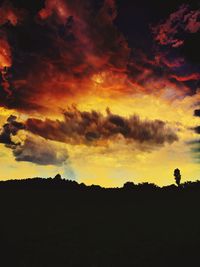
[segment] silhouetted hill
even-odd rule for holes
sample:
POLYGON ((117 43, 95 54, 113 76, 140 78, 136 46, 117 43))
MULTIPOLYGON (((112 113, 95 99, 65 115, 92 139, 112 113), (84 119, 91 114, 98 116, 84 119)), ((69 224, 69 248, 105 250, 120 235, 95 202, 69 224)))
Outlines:
POLYGON ((115 188, 107 189, 96 186, 88 186, 72 181, 48 178, 49 179, 35 178, 24 180, 16 180, 0 182, 0 201, 1 205, 0 236, 1 266, 30 267, 83 267, 119 267, 144 266, 148 267, 189 266, 198 266, 195 262, 199 259, 200 239, 200 182, 186 182, 179 187, 172 185, 161 188, 153 184, 147 183, 136 185, 128 181, 123 188, 115 188))
POLYGON ((60 178, 56 179, 51 177, 47 178, 35 177, 36 178, 19 179, 3 181, 0 181, 0 188, 7 188, 9 189, 14 188, 19 189, 24 187, 28 188, 37 189, 50 189, 73 190, 84 190, 91 191, 89 190, 119 191, 123 190, 128 191, 165 191, 170 191, 191 190, 189 189, 196 190, 200 190, 200 181, 196 181, 194 182, 188 181, 182 184, 178 187, 173 184, 166 186, 160 187, 152 183, 145 182, 143 183, 135 184, 132 182, 126 182, 123 187, 111 188, 105 188, 98 185, 92 185, 88 186, 83 183, 79 183, 73 180, 69 180, 60 178))

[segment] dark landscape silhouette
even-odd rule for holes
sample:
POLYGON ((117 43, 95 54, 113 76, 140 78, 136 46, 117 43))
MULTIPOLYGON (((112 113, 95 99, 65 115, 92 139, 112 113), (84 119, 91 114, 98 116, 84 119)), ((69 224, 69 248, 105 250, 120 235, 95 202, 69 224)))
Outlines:
POLYGON ((193 264, 198 258, 200 246, 200 181, 192 182, 186 182, 177 186, 173 184, 162 188, 150 183, 143 183, 136 185, 132 182, 126 182, 122 188, 110 188, 106 189, 96 185, 88 186, 73 181, 62 179, 60 175, 56 175, 55 178, 37 178, 22 180, 0 181, 0 192, 1 210, 0 231, 1 261, 4 267, 10 266, 21 267, 40 267, 83 266, 92 267, 97 266, 101 267, 156 266, 197 266, 193 264))

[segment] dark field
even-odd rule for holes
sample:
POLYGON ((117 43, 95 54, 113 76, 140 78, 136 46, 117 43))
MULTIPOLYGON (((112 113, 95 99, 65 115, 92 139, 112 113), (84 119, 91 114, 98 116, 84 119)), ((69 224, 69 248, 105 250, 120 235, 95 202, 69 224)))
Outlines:
POLYGON ((50 180, 35 179, 26 181, 0 182, 0 201, 1 205, 0 232, 0 267, 69 267, 73 266, 100 267, 157 266, 161 267, 170 266, 200 266, 200 189, 199 182, 184 185, 180 189, 173 186, 161 189, 151 185, 132 186, 122 189, 103 189, 96 187, 87 187, 71 182, 50 180))

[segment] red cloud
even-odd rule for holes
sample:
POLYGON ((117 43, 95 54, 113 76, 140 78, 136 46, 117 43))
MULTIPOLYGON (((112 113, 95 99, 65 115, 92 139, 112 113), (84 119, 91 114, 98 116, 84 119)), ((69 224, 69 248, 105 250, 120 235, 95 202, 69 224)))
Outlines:
POLYGON ((9 1, 4 1, 4 2, 0 8, 0 26, 6 23, 9 23, 15 26, 21 21, 24 14, 24 10, 15 8, 13 6, 9 1))
POLYGON ((195 10, 197 11, 191 11, 189 14, 185 15, 184 20, 185 24, 186 22, 186 27, 185 29, 190 32, 193 33, 195 33, 199 31, 200 29, 200 10, 195 10))
POLYGON ((2 36, 0 34, 0 71, 2 79, 2 80, 1 84, 3 89, 6 94, 11 95, 10 86, 10 85, 7 79, 7 69, 11 67, 12 65, 11 49, 9 43, 3 33, 2 36))
POLYGON ((8 43, 5 37, 6 36, 2 36, 1 38, 0 36, 0 68, 1 72, 4 68, 7 68, 11 67, 12 64, 11 51, 10 45, 8 43))
POLYGON ((171 75, 171 77, 177 80, 178 81, 182 82, 194 80, 199 80, 200 78, 200 73, 194 73, 190 74, 186 76, 171 75))
POLYGON ((152 29, 154 36, 155 40, 161 45, 168 45, 174 48, 180 47, 184 44, 184 40, 180 36, 180 32, 183 31, 187 32, 192 33, 198 32, 200 29, 200 24, 199 20, 200 16, 200 10, 192 10, 191 12, 188 5, 181 5, 178 10, 171 14, 169 16, 164 22, 159 24, 159 25, 152 27, 152 29))
POLYGON ((69 12, 65 1, 63 0, 46 0, 45 3, 45 8, 41 9, 38 14, 41 19, 43 20, 47 19, 54 14, 58 17, 61 23, 65 23, 68 16, 72 15, 73 14, 69 12))
POLYGON ((93 75, 102 72, 126 73, 128 60, 130 54, 130 50, 125 39, 122 34, 118 31, 113 22, 117 14, 115 5, 115 1, 105 0, 99 10, 95 10, 92 6, 92 1, 85 1, 77 0, 73 1, 59 0, 46 0, 44 8, 39 11, 37 19, 33 18, 28 18, 33 20, 33 28, 38 30, 26 32, 26 38, 22 35, 17 39, 17 43, 26 45, 24 38, 34 41, 29 43, 27 48, 30 53, 24 53, 23 48, 19 47, 15 51, 17 55, 23 55, 22 60, 17 62, 18 66, 13 66, 18 72, 17 78, 11 81, 12 94, 6 95, 0 92, 0 105, 13 108, 31 110, 46 107, 47 105, 46 99, 50 99, 52 105, 60 100, 59 99, 75 97, 80 94, 82 94, 89 89, 93 75), (41 36, 41 40, 37 36, 41 36), (59 32, 62 28, 62 33, 59 32), (39 50, 36 48, 40 46, 39 50))
MULTIPOLYGON (((0 44, 3 48, 0 53, 0 68, 3 80, 2 86, 4 90, 0 90, 0 106, 20 110, 42 112, 47 109, 51 112, 77 101, 83 95, 94 94, 96 84, 94 77, 102 75, 106 76, 101 80, 99 94, 114 97, 125 94, 144 93, 169 96, 168 92, 170 87, 170 96, 187 94, 189 89, 176 80, 170 81, 172 68, 179 68, 183 62, 180 58, 170 60, 164 55, 157 52, 153 59, 138 53, 130 64, 130 49, 122 33, 119 32, 114 22, 117 15, 115 0, 104 0, 99 8, 94 8, 92 0, 76 0, 72 1, 62 0, 46 0, 44 8, 35 14, 29 13, 28 21, 32 22, 32 30, 28 32, 26 23, 20 25, 20 30, 16 29, 16 33, 8 24, 12 22, 6 14, 3 20, 5 33, 0 44), (5 37, 9 37, 10 45, 5 37), (9 77, 7 72, 11 66, 9 77), (14 56, 12 59, 11 51, 14 56)), ((179 12, 171 15, 171 20, 178 23, 180 16, 186 15, 188 8, 184 5, 179 12)), ((168 22, 166 27, 162 26, 163 34, 167 37, 167 29, 172 33, 176 33, 177 28, 168 22)), ((10 10, 17 16, 19 11, 9 5, 10 10)), ((7 6, 3 5, 0 10, 8 10, 7 6)), ((165 38, 160 40, 165 43, 165 38)), ((172 45, 178 44, 173 41, 172 45)))
MULTIPOLYGON (((12 58, 11 47, 7 39, 7 38, 6 34, 4 30, 1 30, 0 33, 0 71, 2 80, 1 84, 4 91, 9 96, 11 95, 10 84, 7 79, 7 71, 12 65, 12 58)), ((13 6, 9 1, 4 1, 1 7, 0 8, 0 27, 5 24, 9 23, 14 26, 15 26, 21 21, 24 14, 24 10, 15 8, 13 6)))

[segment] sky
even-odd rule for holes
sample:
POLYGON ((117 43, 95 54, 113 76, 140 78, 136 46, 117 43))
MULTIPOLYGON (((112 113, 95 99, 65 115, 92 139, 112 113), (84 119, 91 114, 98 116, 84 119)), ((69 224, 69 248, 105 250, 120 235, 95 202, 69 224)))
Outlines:
POLYGON ((65 178, 89 185, 96 184, 106 187, 119 187, 128 180, 137 183, 148 182, 163 186, 174 182, 173 172, 175 168, 180 168, 183 181, 200 179, 200 52, 200 1, 176 0, 171 1, 139 0, 37 0, 0 1, 0 170, 0 180, 21 179, 32 177, 54 177, 58 172, 65 178))

